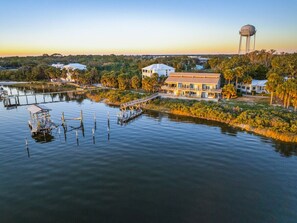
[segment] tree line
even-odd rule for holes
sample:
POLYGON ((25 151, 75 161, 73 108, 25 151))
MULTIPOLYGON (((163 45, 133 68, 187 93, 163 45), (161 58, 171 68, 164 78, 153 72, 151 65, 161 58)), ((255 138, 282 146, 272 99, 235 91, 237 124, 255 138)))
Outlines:
POLYGON ((227 98, 230 98, 236 96, 236 91, 233 85, 237 86, 239 82, 251 84, 252 79, 256 79, 260 80, 267 79, 266 89, 268 90, 271 96, 270 104, 271 104, 276 100, 280 100, 285 108, 288 108, 292 105, 296 111, 297 109, 297 53, 290 54, 286 53, 277 54, 275 50, 266 51, 262 50, 260 51, 256 51, 243 55, 238 55, 230 57, 216 57, 212 58, 208 61, 207 66, 214 71, 222 73, 225 83, 223 90, 227 98))

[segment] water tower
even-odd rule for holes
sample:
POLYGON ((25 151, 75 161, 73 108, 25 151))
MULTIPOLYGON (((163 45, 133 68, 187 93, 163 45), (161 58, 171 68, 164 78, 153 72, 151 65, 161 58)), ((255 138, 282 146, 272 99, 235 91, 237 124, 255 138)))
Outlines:
POLYGON ((242 27, 239 32, 240 36, 240 38, 238 54, 242 53, 241 52, 242 37, 246 37, 246 48, 245 53, 249 53, 251 49, 250 48, 251 37, 254 36, 254 42, 253 51, 255 50, 256 34, 256 28, 252 25, 246 25, 242 27))

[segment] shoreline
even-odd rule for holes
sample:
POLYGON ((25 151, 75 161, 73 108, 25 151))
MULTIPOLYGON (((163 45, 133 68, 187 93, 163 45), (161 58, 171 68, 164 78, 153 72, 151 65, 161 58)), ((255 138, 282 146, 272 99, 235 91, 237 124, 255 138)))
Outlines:
MULTIPOLYGON (((197 119, 211 121, 219 123, 228 125, 230 127, 237 128, 243 131, 256 134, 262 136, 272 139, 277 140, 284 142, 291 143, 297 143, 297 135, 292 133, 282 133, 274 131, 270 129, 266 129, 256 128, 246 124, 242 124, 232 123, 232 121, 227 122, 222 120, 214 119, 207 117, 200 117, 184 113, 167 110, 163 108, 159 107, 159 109, 148 107, 150 108, 144 108, 144 110, 150 111, 161 112, 159 113, 169 114, 186 117, 189 117, 197 119)), ((105 98, 98 103, 104 103, 109 106, 119 107, 121 103, 112 103, 108 102, 105 98)))
MULTIPOLYGON (((220 123, 252 133, 267 137, 275 140, 279 140, 283 142, 293 143, 297 143, 297 135, 294 131, 292 132, 286 130, 283 132, 272 129, 276 127, 271 123, 267 125, 262 125, 262 128, 254 125, 249 124, 249 120, 258 121, 258 117, 248 117, 251 115, 250 113, 244 114, 245 119, 241 120, 239 116, 247 112, 256 113, 256 115, 260 116, 269 114, 272 117, 266 117, 269 119, 276 119, 281 118, 279 113, 283 113, 283 111, 266 111, 265 107, 266 108, 273 109, 265 106, 263 111, 263 105, 250 105, 246 104, 243 106, 238 104, 222 104, 224 105, 218 103, 214 104, 202 101, 197 101, 195 102, 179 100, 178 102, 173 99, 156 99, 160 101, 155 101, 148 104, 144 107, 144 110, 148 110, 155 111, 163 113, 195 118, 203 120, 214 121, 220 123), (201 107, 195 107, 193 103, 200 103, 201 107), (227 107, 230 106, 228 111, 221 108, 225 106, 227 107), (243 107, 248 105, 248 109, 243 107), (237 111, 232 111, 232 109, 236 109, 237 111), (230 112, 230 107, 232 108, 230 112)), ((104 103, 111 106, 119 107, 121 103, 125 103, 119 100, 110 101, 107 95, 101 95, 100 100, 95 100, 93 101, 104 103)), ((295 120, 295 113, 291 113, 290 115, 293 115, 293 119, 295 120)), ((283 119, 279 124, 286 124, 283 119)), ((95 99, 90 97, 89 97, 90 100, 95 99)), ((287 117, 281 117, 285 119, 289 117, 287 117)), ((289 113, 286 113, 287 116, 289 113)))
POLYGON ((282 133, 267 129, 256 128, 246 124, 242 124, 232 123, 232 121, 226 122, 221 120, 209 118, 210 117, 200 117, 192 115, 179 112, 169 111, 164 109, 149 108, 145 108, 145 110, 155 111, 167 114, 171 114, 179 116, 188 117, 204 120, 216 122, 227 125, 230 127, 238 128, 239 129, 250 133, 254 133, 258 135, 265 136, 265 137, 284 142, 291 143, 297 143, 297 135, 292 133, 282 133))
MULTIPOLYGON (((193 108, 193 104, 191 104, 191 101, 185 101, 181 100, 177 102, 175 99, 160 99, 160 101, 156 103, 152 102, 144 107, 144 110, 148 110, 155 111, 168 114, 178 115, 186 117, 190 117, 198 119, 212 121, 220 123, 226 124, 231 127, 238 128, 245 131, 267 137, 275 140, 279 140, 283 142, 293 143, 297 143, 297 134, 293 132, 280 132, 276 130, 271 129, 272 126, 265 127, 261 128, 255 127, 244 122, 240 123, 235 119, 239 116, 232 116, 229 110, 224 110, 216 111, 217 107, 208 106, 207 108, 203 107, 199 107, 193 108), (179 106, 173 107, 171 106, 176 104, 179 106), (208 111, 199 113, 200 109, 202 111, 208 111), (169 104, 165 103, 169 102, 169 104)), ((86 93, 86 98, 87 98, 95 102, 104 103, 109 106, 119 107, 121 103, 139 98, 138 92, 134 92, 117 90, 112 91, 108 90, 98 89, 98 92, 86 93), (116 95, 116 98, 112 97, 116 95)), ((9 86, 16 84, 24 84, 35 85, 30 82, 0 82, 0 86, 3 83, 9 84, 9 86)), ((251 107, 248 109, 254 109, 255 113, 257 110, 257 105, 251 107)), ((39 86, 43 84, 37 82, 39 86)), ((204 102, 196 102, 202 104, 206 102, 204 102)), ((235 108, 235 105, 231 105, 231 107, 235 108)), ((55 84, 50 83, 51 86, 55 84)))

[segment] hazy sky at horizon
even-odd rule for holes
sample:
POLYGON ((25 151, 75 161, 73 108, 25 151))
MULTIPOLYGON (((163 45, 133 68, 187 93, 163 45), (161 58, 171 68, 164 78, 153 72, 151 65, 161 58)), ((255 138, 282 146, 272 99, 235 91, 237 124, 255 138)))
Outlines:
POLYGON ((25 0, 0 0, 0 56, 17 55, 39 55, 44 53, 81 54, 183 54, 210 53, 236 53, 238 49, 240 27, 246 24, 254 24, 257 30, 256 43, 256 49, 274 49, 278 51, 297 52, 297 0, 253 0, 243 2, 239 0, 209 0, 205 1, 195 0, 158 0, 143 1, 129 0, 113 0, 107 1, 99 0, 95 1, 89 0, 80 1, 72 0, 25 0))

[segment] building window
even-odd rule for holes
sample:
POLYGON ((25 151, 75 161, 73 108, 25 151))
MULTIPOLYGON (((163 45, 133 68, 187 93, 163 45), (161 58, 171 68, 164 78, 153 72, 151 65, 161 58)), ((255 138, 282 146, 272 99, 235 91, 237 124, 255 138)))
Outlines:
POLYGON ((242 86, 242 89, 245 89, 245 86, 242 86))
POLYGON ((257 87, 252 87, 253 90, 257 89, 255 88, 257 87))
POLYGON ((247 90, 250 90, 250 87, 247 87, 247 90))

